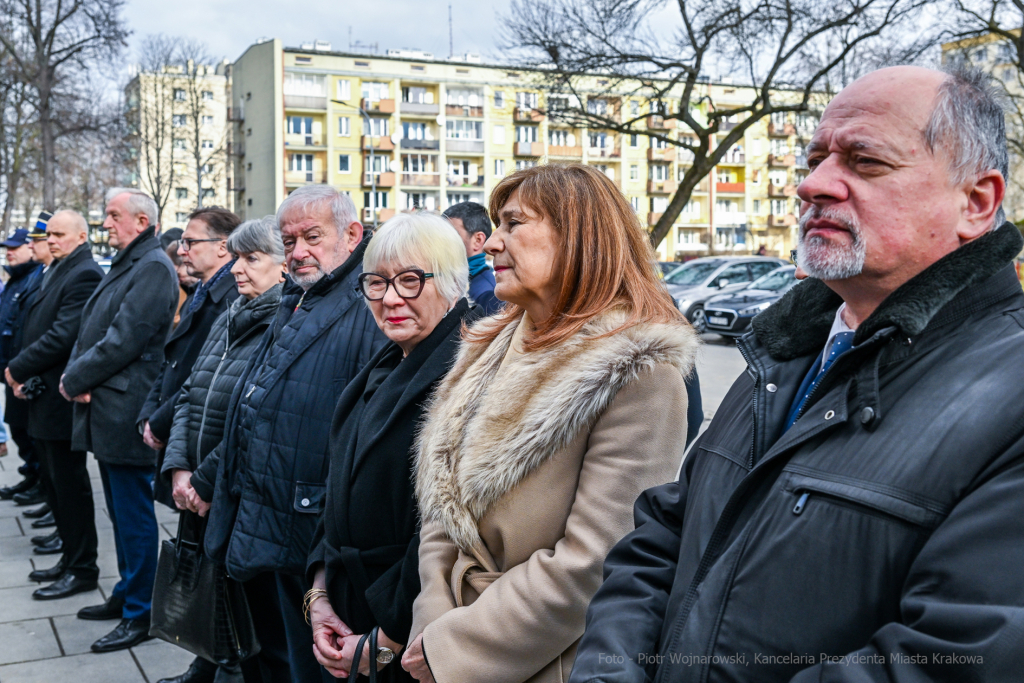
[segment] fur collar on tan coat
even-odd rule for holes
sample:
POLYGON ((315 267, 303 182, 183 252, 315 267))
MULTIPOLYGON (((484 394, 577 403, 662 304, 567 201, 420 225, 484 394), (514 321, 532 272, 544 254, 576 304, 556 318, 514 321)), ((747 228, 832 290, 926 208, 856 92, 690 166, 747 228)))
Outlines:
MULTIPOLYGON (((589 429, 614 399, 619 390, 659 364, 674 365, 684 377, 690 373, 700 340, 689 325, 641 324, 601 337, 619 327, 626 318, 622 312, 613 312, 589 322, 577 335, 558 346, 518 356, 501 369, 501 365, 519 322, 510 323, 491 344, 463 344, 456 362, 431 401, 417 451, 417 493, 421 513, 425 519, 437 523, 463 552, 480 557, 481 539, 477 524, 490 505, 505 495, 548 458, 571 442, 582 430, 589 429)), ((477 325, 496 325, 495 318, 486 318, 477 325)))

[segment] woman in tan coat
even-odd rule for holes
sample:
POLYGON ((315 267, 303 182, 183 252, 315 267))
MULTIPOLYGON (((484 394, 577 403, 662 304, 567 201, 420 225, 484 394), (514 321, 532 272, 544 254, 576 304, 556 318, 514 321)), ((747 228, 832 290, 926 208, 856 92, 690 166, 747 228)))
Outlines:
POLYGON ((422 521, 419 557, 421 586, 403 666, 422 683, 487 683, 558 682, 568 679, 589 602, 601 582, 603 560, 612 546, 632 528, 632 506, 643 489, 672 479, 678 468, 686 441, 686 377, 700 342, 656 279, 651 248, 628 202, 608 178, 592 167, 539 166, 509 175, 491 194, 490 213, 498 226, 484 247, 494 260, 497 297, 509 303, 501 314, 481 321, 468 331, 455 364, 433 398, 419 441, 416 484, 422 521))

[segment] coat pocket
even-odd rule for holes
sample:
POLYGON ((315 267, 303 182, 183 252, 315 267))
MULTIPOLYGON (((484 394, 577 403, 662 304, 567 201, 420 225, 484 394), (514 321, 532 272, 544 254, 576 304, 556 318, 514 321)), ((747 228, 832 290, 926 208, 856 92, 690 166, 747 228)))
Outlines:
POLYGON ((295 510, 301 513, 317 514, 320 510, 321 504, 324 498, 326 489, 326 484, 318 483, 296 482, 293 506, 295 510))
POLYGON ((100 387, 108 388, 121 393, 126 392, 130 385, 130 381, 126 373, 122 372, 111 377, 101 384, 100 387))
POLYGON ((930 529, 935 527, 945 518, 947 511, 935 501, 915 500, 915 496, 872 482, 861 482, 842 477, 831 478, 803 473, 786 472, 785 490, 794 496, 793 515, 800 515, 818 497, 859 509, 867 513, 930 529))

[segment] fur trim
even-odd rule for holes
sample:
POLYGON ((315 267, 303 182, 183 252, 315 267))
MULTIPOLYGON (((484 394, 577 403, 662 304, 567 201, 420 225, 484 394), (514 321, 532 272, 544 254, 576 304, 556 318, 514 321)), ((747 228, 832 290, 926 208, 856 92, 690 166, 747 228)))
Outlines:
MULTIPOLYGON (((695 355, 701 341, 687 324, 640 324, 599 339, 592 338, 614 329, 625 320, 623 314, 615 311, 589 323, 577 336, 558 346, 517 356, 499 375, 498 371, 519 322, 509 323, 489 346, 463 343, 454 366, 433 396, 418 440, 416 489, 422 517, 439 523, 455 544, 467 553, 481 542, 477 524, 488 508, 556 452, 567 445, 583 430, 591 428, 621 388, 661 362, 671 364, 685 376, 692 371, 695 355)), ((491 326, 497 324, 494 318, 485 318, 478 325, 491 326)))

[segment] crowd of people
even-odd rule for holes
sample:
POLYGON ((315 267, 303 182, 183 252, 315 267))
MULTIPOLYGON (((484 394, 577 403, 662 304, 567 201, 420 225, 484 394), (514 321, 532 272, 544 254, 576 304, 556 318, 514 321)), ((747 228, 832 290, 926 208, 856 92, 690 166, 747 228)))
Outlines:
POLYGON ((7 386, 6 421, 23 462, 24 481, 0 492, 56 531, 32 539, 38 554, 61 554, 56 566, 32 572, 36 600, 58 599, 97 589, 97 536, 86 452, 96 456, 116 546, 119 581, 106 602, 80 610, 78 617, 119 622, 91 648, 100 653, 129 648, 150 638, 159 550, 154 504, 167 504, 200 533, 199 553, 243 594, 259 645, 245 661, 228 664, 197 656, 187 671, 161 683, 207 683, 223 668, 248 682, 296 683, 371 675, 383 681, 546 683, 677 681, 1016 681, 1024 638, 1024 426, 1019 417, 1024 397, 1024 295, 1012 268, 1024 238, 1001 214, 1008 160, 1002 111, 993 89, 979 73, 900 67, 870 72, 831 101, 807 150, 811 173, 800 186, 799 284, 756 319, 738 345, 747 363, 705 432, 694 362, 701 343, 656 276, 653 251, 630 203, 606 175, 587 165, 545 165, 517 171, 499 182, 488 202, 398 215, 369 234, 348 197, 323 184, 296 188, 272 216, 243 222, 226 208, 197 208, 181 233, 158 233, 156 203, 138 189, 111 190, 104 225, 117 252, 106 275, 92 258, 84 217, 64 209, 6 240, 9 279, 0 299, 0 354, 7 386))

